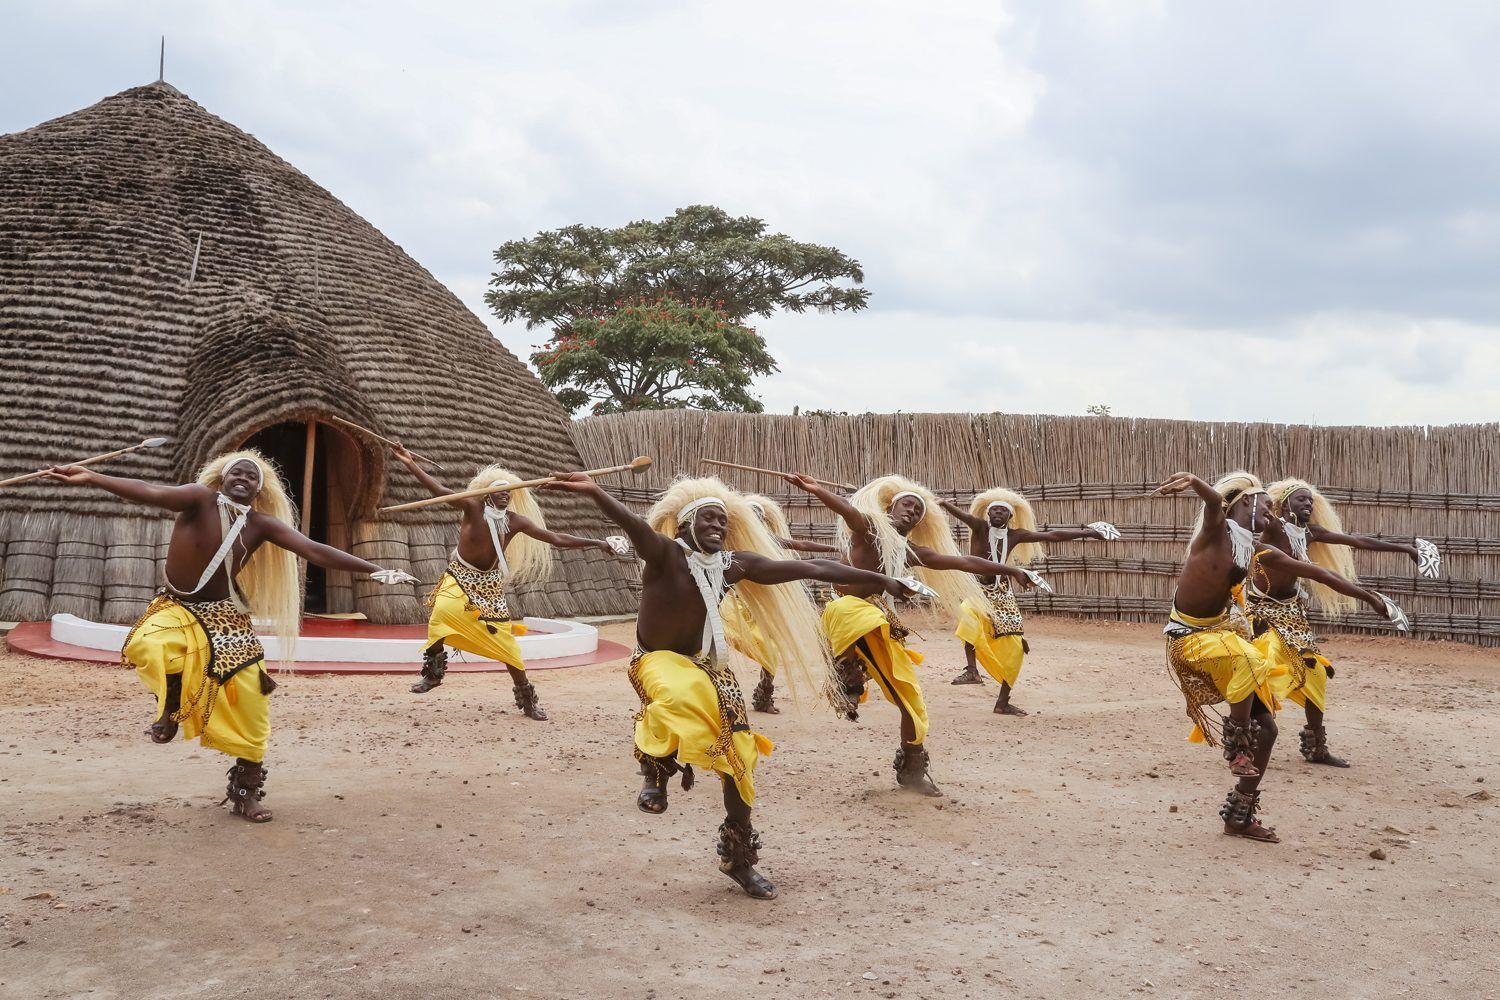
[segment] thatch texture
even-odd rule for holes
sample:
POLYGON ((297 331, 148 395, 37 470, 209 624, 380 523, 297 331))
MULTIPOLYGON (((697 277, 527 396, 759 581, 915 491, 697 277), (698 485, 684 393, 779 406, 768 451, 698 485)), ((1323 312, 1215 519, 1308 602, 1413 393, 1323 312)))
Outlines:
MULTIPOLYGON (((137 453, 100 469, 162 482, 185 482, 205 459, 274 424, 333 416, 350 419, 433 457, 448 468, 440 476, 459 489, 478 467, 499 459, 526 476, 580 466, 562 409, 518 360, 443 286, 375 228, 251 136, 213 116, 168 84, 126 90, 89 108, 0 139, 0 478, 165 434, 172 447, 137 453)), ((0 619, 34 619, 61 610, 120 622, 141 610, 159 579, 167 521, 103 493, 37 483, 0 490, 0 619)), ((427 495, 379 446, 360 439, 357 483, 342 482, 349 508, 335 520, 352 545, 395 568, 414 568, 430 585, 456 532, 455 514, 441 507, 379 519, 374 508, 427 495)), ((632 608, 632 565, 591 552, 564 554, 553 581, 521 590, 518 603, 530 613, 566 615, 632 608)), ((383 622, 422 620, 416 593, 379 593, 361 582, 331 581, 330 593, 383 622)), ((591 505, 563 495, 547 497, 548 518, 562 530, 590 531, 599 526, 591 505)))
MULTIPOLYGON (((1420 580, 1411 561, 1398 554, 1356 553, 1363 582, 1390 595, 1410 612, 1415 634, 1500 646, 1500 537, 1500 455, 1495 424, 1440 427, 1332 427, 992 414, 905 414, 840 417, 729 414, 668 411, 596 417, 574 423, 574 438, 587 465, 633 450, 656 457, 646 477, 621 485, 619 495, 639 506, 679 472, 702 473, 701 458, 713 458, 858 484, 890 471, 904 473, 965 504, 977 492, 998 484, 1021 490, 1033 500, 1043 526, 1077 525, 1104 518, 1120 526, 1122 542, 1053 546, 1041 567, 1059 591, 1055 598, 1023 596, 1037 610, 1144 621, 1160 621, 1166 612, 1196 507, 1192 500, 1142 498, 1158 481, 1182 468, 1210 478, 1232 469, 1249 468, 1268 480, 1294 475, 1319 485, 1341 509, 1348 529, 1409 540, 1413 533, 1431 539, 1444 551, 1444 579, 1420 580)), ((830 541, 834 520, 815 500, 774 479, 720 470, 732 482, 770 494, 785 506, 795 532, 830 541)), ((1344 620, 1339 627, 1380 632, 1366 611, 1344 620)))

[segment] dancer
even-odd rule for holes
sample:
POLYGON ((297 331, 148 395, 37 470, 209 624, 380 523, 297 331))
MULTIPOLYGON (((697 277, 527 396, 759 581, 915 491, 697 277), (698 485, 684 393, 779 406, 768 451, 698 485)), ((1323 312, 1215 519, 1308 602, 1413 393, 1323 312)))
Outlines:
POLYGON ((1426 570, 1419 538, 1411 545, 1344 532, 1338 515, 1326 499, 1308 482, 1288 478, 1270 486, 1274 518, 1262 540, 1303 563, 1314 564, 1332 579, 1306 574, 1294 576, 1272 570, 1267 581, 1250 580, 1247 586, 1247 610, 1257 630, 1256 646, 1272 660, 1287 666, 1291 680, 1286 696, 1304 708, 1306 724, 1300 733, 1300 753, 1310 763, 1347 768, 1349 763, 1329 750, 1325 722, 1327 682, 1336 671, 1321 651, 1307 618, 1309 604, 1333 619, 1351 611, 1361 599, 1383 615, 1387 612, 1385 599, 1355 586, 1351 547, 1404 552, 1426 570), (1298 584, 1298 577, 1309 582, 1305 591, 1298 584))
MULTIPOLYGON (((449 505, 463 512, 458 539, 443 577, 426 599, 431 611, 420 679, 410 690, 422 694, 442 684, 447 670, 447 646, 505 664, 511 678, 516 706, 529 718, 544 722, 549 719, 527 674, 516 636, 526 633, 524 625, 512 619, 505 597, 506 585, 545 578, 552 566, 546 545, 567 549, 594 549, 615 552, 609 542, 549 530, 531 489, 517 489, 451 501, 449 505)), ((394 446, 393 453, 435 497, 453 493, 424 469, 403 446, 394 446)), ((518 476, 495 464, 477 472, 466 491, 522 481, 518 476)))
MULTIPOLYGON (((849 564, 902 578, 912 565, 946 611, 957 614, 965 602, 981 607, 985 599, 975 576, 1005 576, 1019 581, 1024 588, 1032 585, 1033 577, 1021 568, 958 552, 948 521, 931 491, 902 476, 886 476, 871 481, 847 499, 832 493, 808 477, 791 473, 786 480, 813 495, 839 516, 838 539, 849 564)), ((841 664, 847 692, 863 701, 866 678, 875 680, 886 698, 900 710, 900 745, 894 763, 899 787, 932 796, 942 795, 930 774, 930 757, 924 744, 930 723, 914 666, 922 657, 902 642, 911 633, 882 599, 879 589, 868 585, 841 587, 843 595, 824 608, 824 629, 841 664)))
MULTIPOLYGON (((1077 541, 1092 539, 1115 540, 1120 536, 1114 526, 1102 521, 1084 527, 1037 530, 1034 510, 1025 495, 1003 488, 994 488, 976 496, 967 510, 951 500, 940 500, 942 507, 969 528, 971 554, 995 561, 1030 565, 1045 555, 1041 543, 1077 541)), ((966 668, 952 680, 953 684, 981 684, 976 659, 1001 686, 993 712, 1021 717, 1029 714, 1011 703, 1011 694, 1029 646, 1024 637, 1021 612, 1008 578, 983 576, 980 581, 986 601, 985 605, 963 605, 956 634, 964 643, 966 668)))
MULTIPOLYGON (((780 710, 774 702, 774 678, 778 656, 735 594, 731 592, 721 609, 727 639, 730 645, 760 667, 760 679, 752 695, 751 705, 754 710, 769 714, 779 714, 780 710)), ((813 554, 838 554, 837 546, 810 540, 793 538, 784 511, 772 498, 759 494, 743 494, 747 502, 780 546, 789 551, 813 554)))
POLYGON ((802 586, 775 586, 802 580, 818 580, 904 596, 913 592, 901 581, 830 561, 788 559, 744 498, 715 478, 677 480, 642 520, 583 473, 562 474, 545 488, 581 493, 624 529, 644 563, 636 648, 628 674, 643 704, 635 726, 635 752, 644 780, 636 802, 644 813, 666 812, 668 778, 681 771, 684 789, 691 787, 694 766, 710 769, 720 775, 726 817, 719 830, 720 869, 753 898, 775 898, 776 887, 756 869, 761 841, 750 822, 755 797, 754 772, 761 754, 771 752, 771 742, 750 729, 741 691, 724 658, 727 644, 719 611, 726 587, 733 587, 780 656, 782 676, 801 677, 814 692, 835 699, 839 692, 810 598, 802 586))
POLYGON ((1205 708, 1227 700, 1230 707, 1219 740, 1232 774, 1238 779, 1220 810, 1226 834, 1268 843, 1280 842, 1272 828, 1261 825, 1255 814, 1260 795, 1259 787, 1277 735, 1269 664, 1250 640, 1248 623, 1235 613, 1233 590, 1244 580, 1256 551, 1256 535, 1270 515, 1266 493, 1259 479, 1245 472, 1231 473, 1212 485, 1190 473, 1178 472, 1157 487, 1157 494, 1172 495, 1191 490, 1202 500, 1202 507, 1174 595, 1166 628, 1168 665, 1185 698, 1188 717, 1196 724, 1191 739, 1215 745, 1215 736, 1205 708))
POLYGON ((161 508, 177 514, 167 554, 165 585, 133 627, 124 644, 122 662, 133 667, 157 699, 157 718, 148 731, 154 743, 169 744, 181 726, 184 738, 237 759, 228 772, 227 801, 233 801, 233 812, 256 824, 272 820, 272 811, 263 805, 267 772, 263 764, 270 733, 269 696, 276 686, 265 669, 264 652, 249 615, 272 621, 284 661, 291 663, 302 611, 297 556, 325 568, 367 574, 381 584, 416 583, 408 573, 386 569, 306 537, 293 527, 294 515, 282 481, 263 456, 247 449, 209 461, 192 484, 165 486, 104 475, 76 465, 52 468, 49 477, 68 484, 96 486, 125 499, 161 508), (173 581, 196 580, 190 589, 179 587, 173 581))

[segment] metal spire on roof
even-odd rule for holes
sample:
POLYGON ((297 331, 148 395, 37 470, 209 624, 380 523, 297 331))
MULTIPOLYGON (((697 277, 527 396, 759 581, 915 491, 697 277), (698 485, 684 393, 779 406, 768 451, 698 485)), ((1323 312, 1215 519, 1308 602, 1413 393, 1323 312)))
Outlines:
POLYGON ((164 35, 161 35, 159 66, 159 77, 158 82, 164 82, 164 63, 165 41, 164 35))

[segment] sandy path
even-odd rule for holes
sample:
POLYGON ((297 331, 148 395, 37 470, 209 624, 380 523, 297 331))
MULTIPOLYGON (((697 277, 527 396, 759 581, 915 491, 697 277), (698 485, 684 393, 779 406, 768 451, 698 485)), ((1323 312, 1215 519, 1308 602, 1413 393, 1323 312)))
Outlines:
MULTIPOLYGON (((428 697, 408 695, 404 678, 293 678, 275 694, 268 827, 252 827, 216 808, 225 761, 186 744, 155 748, 141 734, 151 707, 129 672, 0 655, 0 995, 19 997, 307 997, 868 995, 890 997, 1233 996, 1232 982, 1263 996, 1500 997, 1500 800, 1500 653, 1443 644, 1362 639, 1333 641, 1332 745, 1357 765, 1347 772, 1307 766, 1296 754, 1297 709, 1285 713, 1264 807, 1286 843, 1274 848, 1222 838, 1214 815, 1229 781, 1217 753, 1187 744, 1179 697, 1160 669, 1162 644, 1154 627, 1038 619, 1017 702, 1035 713, 1020 720, 991 714, 995 688, 950 687, 961 654, 937 629, 924 629, 935 776, 951 797, 934 803, 894 791, 895 710, 877 701, 854 726, 825 713, 756 718, 780 747, 759 773, 765 869, 783 891, 774 903, 748 901, 713 867, 718 785, 706 780, 658 819, 636 811, 628 729, 634 699, 620 663, 536 674, 552 723, 531 723, 513 709, 504 675, 458 676, 428 697)), ((628 643, 630 626, 614 625, 605 635, 628 643)))

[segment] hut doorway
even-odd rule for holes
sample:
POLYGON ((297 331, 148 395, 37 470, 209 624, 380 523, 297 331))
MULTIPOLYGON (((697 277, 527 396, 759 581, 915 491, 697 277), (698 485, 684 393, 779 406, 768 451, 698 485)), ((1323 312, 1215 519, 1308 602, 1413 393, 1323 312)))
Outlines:
MULTIPOLYGON (((274 424, 253 433, 243 445, 257 449, 278 467, 300 517, 300 529, 312 539, 349 552, 354 505, 363 492, 365 475, 362 451, 352 439, 337 428, 311 420, 274 424)), ((307 565, 305 610, 310 613, 345 613, 354 611, 352 574, 307 565)))

